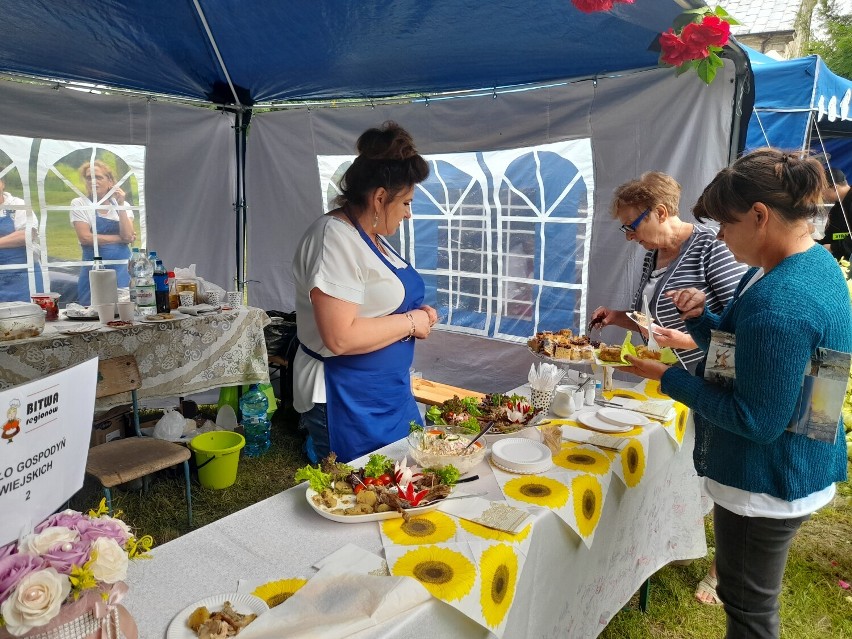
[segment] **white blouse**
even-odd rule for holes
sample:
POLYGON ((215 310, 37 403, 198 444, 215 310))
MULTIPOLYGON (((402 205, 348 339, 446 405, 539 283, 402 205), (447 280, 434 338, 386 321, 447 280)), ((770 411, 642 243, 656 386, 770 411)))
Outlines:
MULTIPOLYGON (((323 343, 314 318, 310 294, 315 287, 332 297, 359 305, 358 316, 363 317, 383 317, 395 311, 403 301, 405 292, 401 281, 380 259, 351 224, 332 215, 325 215, 314 222, 308 229, 302 239, 293 259, 293 269, 296 299, 297 328, 299 340, 308 348, 324 357, 334 355, 323 343)), ((294 409, 301 413, 306 412, 316 403, 326 403, 326 394, 323 363, 310 356, 300 348, 295 356, 294 367, 294 409)), ((409 266, 388 249, 386 259, 398 269, 409 266)))

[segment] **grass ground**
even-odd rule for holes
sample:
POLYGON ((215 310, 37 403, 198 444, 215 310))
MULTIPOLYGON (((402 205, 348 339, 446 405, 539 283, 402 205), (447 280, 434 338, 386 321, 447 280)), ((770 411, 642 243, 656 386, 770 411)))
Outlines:
MULTIPOLYGON (((852 639, 852 591, 841 589, 838 581, 852 582, 852 483, 841 484, 835 501, 804 524, 794 542, 788 562, 781 601, 784 639, 852 639)), ((708 570, 709 558, 704 558, 685 566, 666 566, 652 578, 650 610, 643 614, 636 609, 637 599, 616 615, 600 636, 604 639, 715 639, 724 635, 725 616, 721 608, 699 604, 692 598, 695 586, 708 570)), ((227 490, 211 490, 193 485, 193 504, 195 527, 200 527, 294 485, 293 476, 295 469, 307 463, 301 452, 302 439, 295 430, 294 420, 278 412, 273 420, 272 448, 263 458, 241 458, 236 484, 227 490)), ((132 491, 115 491, 115 507, 124 511, 124 518, 137 530, 153 535, 157 544, 162 544, 187 532, 182 474, 158 477, 146 495, 132 491)), ((71 508, 86 509, 95 505, 102 495, 97 487, 88 483, 71 502, 71 508)), ((713 540, 712 522, 708 516, 705 523, 710 547, 713 540)))

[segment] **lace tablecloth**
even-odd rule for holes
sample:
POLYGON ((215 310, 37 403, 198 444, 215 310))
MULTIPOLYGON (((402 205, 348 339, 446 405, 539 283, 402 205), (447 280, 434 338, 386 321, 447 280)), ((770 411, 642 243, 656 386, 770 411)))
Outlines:
MULTIPOLYGON (((17 385, 96 356, 105 359, 126 355, 135 355, 143 382, 138 394, 141 399, 152 397, 180 396, 224 386, 268 382, 267 352, 263 329, 270 321, 265 312, 259 308, 245 307, 239 309, 164 322, 135 322, 132 326, 113 329, 94 323, 64 320, 47 323, 42 336, 0 343, 0 390, 17 385), (62 331, 89 325, 99 327, 91 332, 67 334, 62 331)), ((97 402, 97 409, 102 410, 129 401, 128 397, 117 395, 97 402)))

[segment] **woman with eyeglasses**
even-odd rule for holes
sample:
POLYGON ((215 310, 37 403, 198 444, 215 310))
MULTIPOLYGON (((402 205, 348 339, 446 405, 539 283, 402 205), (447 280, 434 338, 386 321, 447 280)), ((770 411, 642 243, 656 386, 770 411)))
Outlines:
MULTIPOLYGON (((646 172, 640 178, 624 183, 615 190, 611 208, 612 215, 619 221, 627 240, 639 243, 646 251, 641 278, 633 299, 632 311, 641 311, 644 295, 648 298, 650 312, 658 325, 654 330, 657 344, 674 348, 683 367, 693 373, 703 354, 688 333, 678 311, 670 297, 672 291, 693 287, 706 293, 708 309, 719 313, 731 298, 747 266, 739 263, 711 229, 682 220, 679 216, 680 184, 669 175, 659 172, 646 172)), ((638 327, 627 315, 627 311, 600 307, 593 312, 591 326, 614 325, 633 331, 638 327)))
POLYGON ((703 292, 689 288, 672 295, 689 331, 708 354, 696 376, 654 361, 632 359, 628 372, 659 381, 664 392, 694 410, 695 432, 694 463, 706 491, 713 498, 718 591, 727 615, 727 639, 745 637, 766 639, 779 637, 779 596, 789 548, 801 524, 835 497, 835 483, 847 479, 847 460, 841 416, 831 409, 827 390, 817 392, 813 375, 839 383, 839 399, 845 390, 849 362, 837 353, 852 353, 852 314, 846 280, 829 252, 813 242, 808 225, 819 212, 825 179, 820 162, 771 149, 758 149, 717 174, 693 208, 697 219, 710 218, 720 223, 719 235, 736 257, 751 267, 738 285, 734 298, 720 314, 710 310, 703 292), (716 365, 709 355, 721 337, 715 331, 722 331, 724 343, 735 344, 733 367, 726 370, 728 382, 721 385, 711 369, 716 365), (840 371, 813 362, 834 363, 840 371))

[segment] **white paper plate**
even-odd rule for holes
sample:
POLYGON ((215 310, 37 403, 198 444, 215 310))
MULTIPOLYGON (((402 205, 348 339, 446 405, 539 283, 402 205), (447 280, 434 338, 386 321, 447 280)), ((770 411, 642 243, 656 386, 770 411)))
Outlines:
POLYGON ((617 426, 630 427, 647 425, 649 422, 648 418, 637 412, 625 409, 610 407, 604 407, 597 410, 596 416, 602 420, 617 426))
POLYGON ((533 470, 519 470, 506 467, 497 462, 492 455, 490 462, 496 467, 506 472, 513 473, 513 474, 530 475, 536 474, 547 471, 552 465, 552 461, 546 468, 543 463, 542 466, 537 469, 533 470))
POLYGON ((169 626, 166 635, 166 639, 197 639, 197 635, 187 624, 188 617, 199 607, 206 606, 212 612, 220 610, 225 601, 230 601, 236 611, 242 614, 254 613, 259 616, 268 611, 269 607, 263 600, 253 595, 245 593, 228 593, 208 597, 188 606, 175 616, 169 626))
POLYGON ((629 431, 633 429, 634 425, 621 426, 605 421, 597 416, 595 411, 587 411, 577 414, 576 418, 578 422, 589 428, 600 432, 611 433, 621 433, 629 431))
POLYGON ((99 325, 85 324, 81 324, 75 326, 62 328, 59 332, 66 334, 76 334, 93 332, 98 330, 102 327, 99 325))
MULTIPOLYGON (((647 329, 647 319, 640 317, 636 310, 631 312, 627 313, 627 317, 643 329, 647 329)), ((656 335, 663 335, 659 331, 660 326, 652 322, 651 326, 652 332, 656 335)))
POLYGON ((492 461, 499 467, 506 469, 511 472, 528 473, 542 472, 552 466, 552 454, 549 448, 541 442, 523 438, 509 438, 495 442, 492 446, 492 461))
MULTIPOLYGON (((341 523, 358 523, 378 521, 390 519, 401 518, 402 514, 394 510, 378 513, 359 515, 346 515, 336 514, 314 503, 312 497, 317 494, 313 489, 307 486, 306 493, 306 498, 309 505, 320 515, 330 520, 341 523)), ((435 510, 439 507, 443 500, 438 500, 425 506, 412 508, 406 510, 407 514, 414 515, 435 510)), ((343 498, 347 503, 343 507, 348 507, 355 504, 355 497, 354 496, 347 496, 343 498)))

